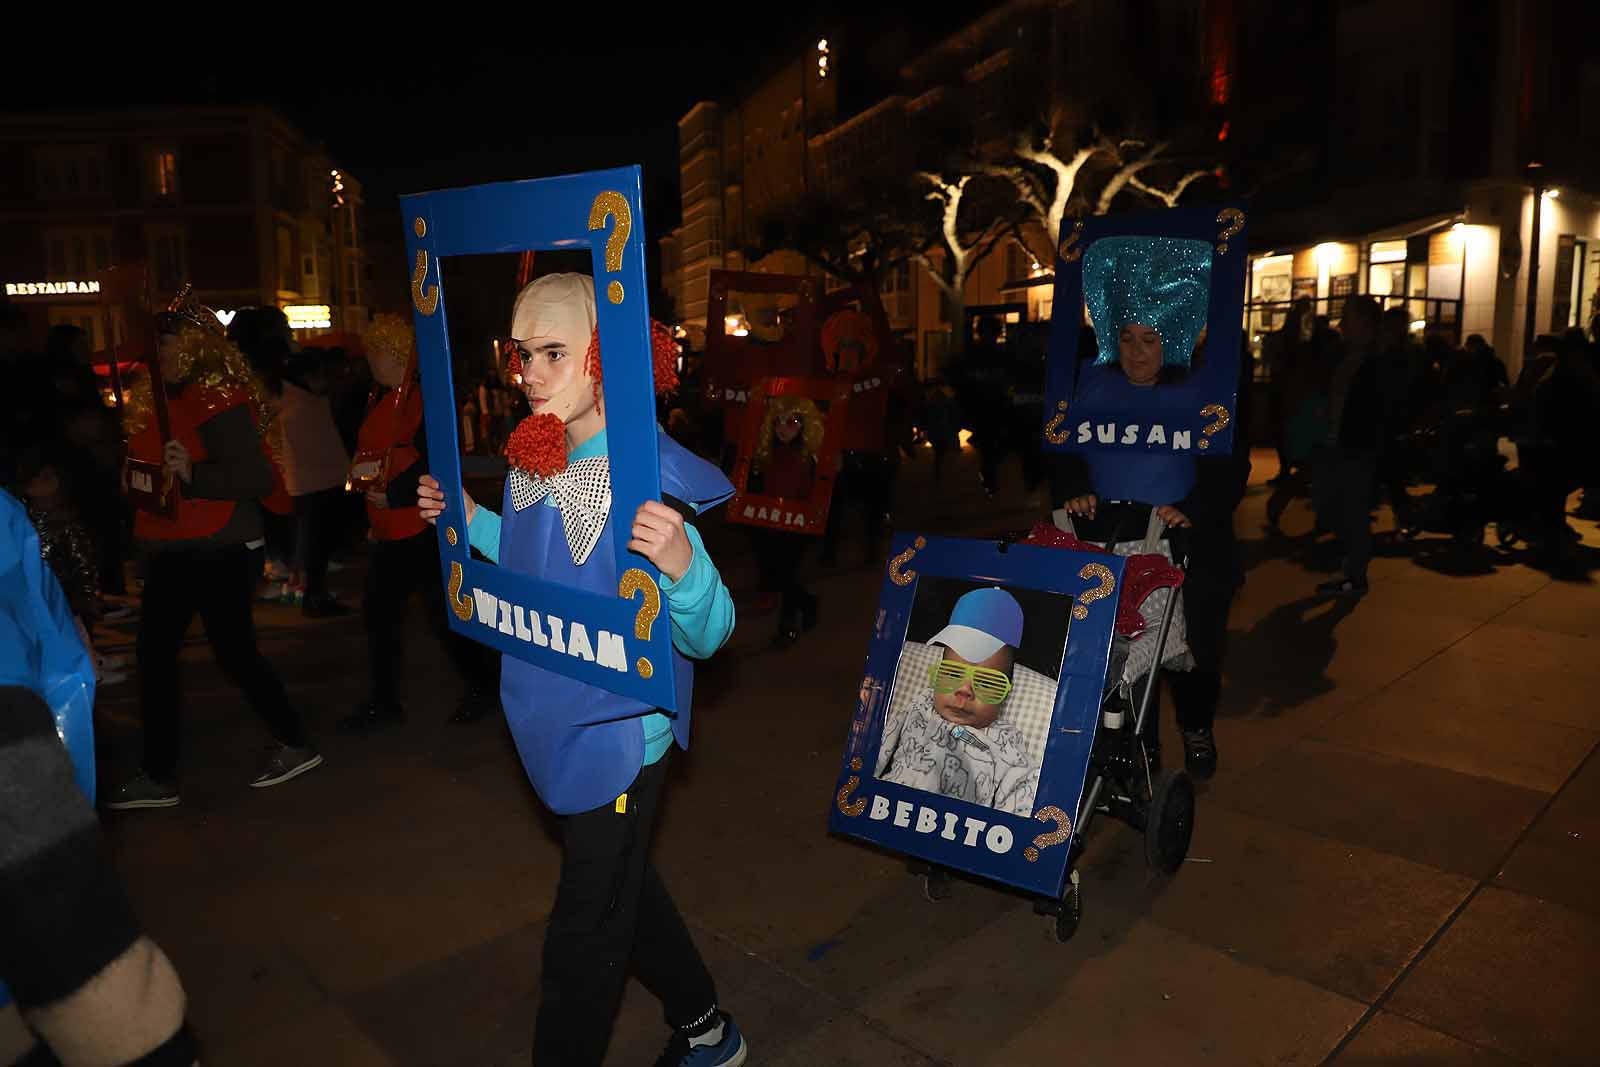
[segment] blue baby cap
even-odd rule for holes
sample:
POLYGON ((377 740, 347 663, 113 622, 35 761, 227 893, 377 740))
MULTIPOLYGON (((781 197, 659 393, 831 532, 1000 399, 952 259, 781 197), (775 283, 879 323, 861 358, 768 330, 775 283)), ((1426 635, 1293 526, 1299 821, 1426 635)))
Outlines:
POLYGON ((1213 252, 1209 241, 1161 236, 1118 236, 1098 239, 1084 252, 1083 292, 1098 344, 1097 364, 1111 364, 1118 359, 1118 336, 1125 326, 1136 323, 1154 328, 1162 338, 1163 365, 1187 367, 1207 318, 1213 252))

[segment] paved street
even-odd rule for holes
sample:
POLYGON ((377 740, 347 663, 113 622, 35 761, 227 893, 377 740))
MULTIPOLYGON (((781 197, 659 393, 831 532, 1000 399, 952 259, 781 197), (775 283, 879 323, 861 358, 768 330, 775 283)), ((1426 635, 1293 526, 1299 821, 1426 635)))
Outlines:
MULTIPOLYGON (((752 1048, 751 1064, 1316 1064, 1595 1063, 1600 1035, 1594 992, 1600 973, 1600 656, 1600 586, 1557 581, 1521 563, 1389 547, 1374 561, 1372 594, 1355 604, 1308 598, 1333 561, 1295 540, 1262 538, 1267 456, 1237 520, 1251 566, 1234 614, 1217 779, 1202 787, 1191 861, 1172 880, 1151 879, 1135 832, 1101 819, 1082 865, 1086 914, 1076 940, 1059 946, 1024 896, 961 880, 948 901, 930 905, 900 859, 825 834, 826 815, 876 603, 877 573, 846 546, 842 567, 821 577, 822 628, 791 652, 769 651, 772 619, 744 617, 731 647, 700 674, 694 751, 676 762, 656 855, 752 1048)), ((276 605, 258 611, 265 646, 321 739, 327 766, 281 789, 247 789, 264 736, 196 641, 186 653, 185 795, 181 808, 106 815, 113 851, 146 923, 180 968, 209 1063, 229 1067, 524 1064, 528 1062, 544 925, 559 855, 501 721, 447 725, 454 695, 439 649, 413 627, 404 728, 366 740, 337 736, 332 726, 366 691, 360 620, 310 623, 276 605)), ((1017 489, 984 508, 964 456, 939 499, 927 461, 909 466, 901 481, 901 525, 945 531, 1024 526, 1029 510, 1017 489)), ((650 1063, 666 1037, 654 1001, 630 985, 608 1063, 650 1063)), ((105 691, 101 729, 103 782, 136 763, 136 705, 128 685, 105 691)), ((712 536, 743 608, 755 575, 735 530, 712 536)), ((1310 530, 1303 501, 1285 519, 1291 534, 1310 530)), ((355 599, 360 563, 335 579, 355 599)), ((1592 552, 1600 543, 1595 524, 1574 521, 1592 552)))

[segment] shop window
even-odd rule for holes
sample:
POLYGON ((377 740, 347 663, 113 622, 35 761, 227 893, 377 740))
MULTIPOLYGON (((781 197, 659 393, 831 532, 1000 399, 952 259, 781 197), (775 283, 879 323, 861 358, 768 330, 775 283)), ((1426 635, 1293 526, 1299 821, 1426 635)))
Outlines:
POLYGON ((158 292, 175 292, 187 279, 187 267, 185 241, 182 229, 177 227, 164 226, 151 228, 147 235, 152 271, 158 292))
POLYGON ((96 272, 112 266, 110 227, 74 227, 70 228, 53 228, 45 233, 45 247, 48 272, 53 279, 87 280, 96 272))
POLYGON ((150 156, 150 188, 155 197, 165 199, 176 197, 178 193, 177 157, 175 151, 164 147, 154 149, 150 156))

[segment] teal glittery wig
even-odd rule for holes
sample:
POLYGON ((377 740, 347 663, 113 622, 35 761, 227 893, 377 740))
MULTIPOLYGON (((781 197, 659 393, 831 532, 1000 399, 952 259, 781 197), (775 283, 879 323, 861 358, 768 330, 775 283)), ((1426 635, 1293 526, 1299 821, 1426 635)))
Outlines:
POLYGON ((1213 249, 1208 241, 1160 236, 1118 236, 1097 240, 1084 252, 1082 273, 1083 293, 1098 342, 1097 364, 1111 364, 1118 360, 1118 337, 1124 326, 1136 323, 1154 328, 1162 338, 1163 365, 1187 367, 1207 318, 1213 249))

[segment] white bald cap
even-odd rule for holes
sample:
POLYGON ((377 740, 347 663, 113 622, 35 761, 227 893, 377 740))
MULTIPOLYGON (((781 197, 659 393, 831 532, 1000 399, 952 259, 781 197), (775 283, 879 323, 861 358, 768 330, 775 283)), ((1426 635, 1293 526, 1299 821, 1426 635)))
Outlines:
POLYGON ((580 353, 586 351, 595 326, 596 316, 595 290, 592 278, 577 273, 559 273, 538 278, 523 288, 514 303, 511 336, 520 342, 536 338, 556 337, 566 342, 570 348, 580 353))

